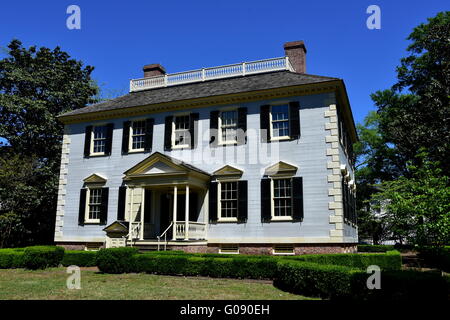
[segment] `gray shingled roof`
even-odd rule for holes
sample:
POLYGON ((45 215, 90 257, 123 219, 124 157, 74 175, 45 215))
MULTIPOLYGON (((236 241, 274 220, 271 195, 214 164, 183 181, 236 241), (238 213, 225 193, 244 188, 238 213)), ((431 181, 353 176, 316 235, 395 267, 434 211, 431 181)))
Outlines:
POLYGON ((62 114, 62 117, 67 116, 119 109, 175 101, 237 93, 278 88, 283 87, 339 80, 338 78, 327 77, 307 74, 300 74, 287 71, 274 72, 216 80, 152 89, 131 93, 105 102, 88 106, 62 114))

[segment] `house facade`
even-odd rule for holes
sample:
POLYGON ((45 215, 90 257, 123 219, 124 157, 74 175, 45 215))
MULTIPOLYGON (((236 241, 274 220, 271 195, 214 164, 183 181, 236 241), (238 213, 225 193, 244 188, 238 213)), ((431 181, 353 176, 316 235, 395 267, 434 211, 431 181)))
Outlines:
POLYGON ((156 64, 144 66, 144 78, 130 81, 130 94, 103 103, 92 105, 63 114, 59 118, 65 125, 62 152, 55 234, 55 242, 69 249, 96 249, 100 247, 136 246, 144 249, 173 249, 194 252, 257 254, 289 254, 351 252, 356 250, 357 226, 354 201, 355 197, 354 168, 352 144, 358 139, 343 79, 306 74, 306 49, 302 40, 284 44, 285 57, 171 74, 167 74, 162 66, 156 64))

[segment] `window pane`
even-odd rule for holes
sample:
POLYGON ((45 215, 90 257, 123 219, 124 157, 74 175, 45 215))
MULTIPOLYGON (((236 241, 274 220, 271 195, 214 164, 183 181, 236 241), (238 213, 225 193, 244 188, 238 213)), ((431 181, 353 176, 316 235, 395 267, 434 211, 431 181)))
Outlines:
POLYGON ((89 219, 94 220, 99 219, 100 217, 101 199, 102 193, 102 189, 90 189, 89 194, 89 219))
POLYGON ((189 115, 185 115, 187 116, 179 116, 175 117, 175 138, 174 136, 175 141, 175 145, 184 145, 189 144, 189 135, 190 137, 189 129, 190 119, 189 115))
POLYGON ((289 110, 288 105, 280 105, 278 106, 272 106, 272 111, 271 109, 272 117, 272 136, 274 137, 278 137, 289 136, 289 110))
POLYGON ((291 208, 292 206, 292 192, 291 179, 277 179, 273 180, 274 186, 274 216, 291 216, 292 212, 291 208))
POLYGON ((236 110, 233 110, 229 111, 225 111, 221 112, 221 125, 222 137, 222 141, 236 141, 237 139, 236 135, 237 123, 237 112, 236 110))
POLYGON ((93 152, 96 153, 100 153, 105 152, 106 138, 106 126, 97 126, 93 128, 93 152))
POLYGON ((132 129, 132 149, 143 149, 145 144, 145 126, 146 122, 144 120, 142 121, 137 121, 133 122, 132 129))
POLYGON ((237 182, 225 182, 221 184, 221 217, 224 218, 237 217, 237 200, 238 202, 237 182))

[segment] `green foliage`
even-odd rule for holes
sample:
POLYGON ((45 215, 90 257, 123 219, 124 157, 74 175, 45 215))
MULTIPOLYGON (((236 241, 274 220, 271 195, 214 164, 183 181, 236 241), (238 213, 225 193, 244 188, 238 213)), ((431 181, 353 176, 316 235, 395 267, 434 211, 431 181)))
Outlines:
POLYGON ((53 241, 60 160, 63 125, 55 118, 61 113, 83 107, 87 104, 95 102, 92 98, 97 92, 97 87, 91 79, 92 67, 83 66, 82 62, 73 59, 58 47, 52 50, 44 47, 37 49, 36 47, 24 48, 19 40, 13 40, 8 46, 6 57, 0 60, 0 137, 6 139, 6 143, 0 145, 0 198, 4 212, 14 212, 20 219, 16 221, 18 227, 24 226, 25 232, 12 232, 5 245, 10 246, 22 245, 24 239, 29 243, 49 243, 53 241))
POLYGON ((7 248, 9 249, 0 249, 0 269, 19 268, 23 267, 23 249, 11 249, 7 248))
MULTIPOLYGON (((20 243, 25 232, 25 228, 21 219, 20 216, 12 212, 8 212, 0 215, 0 248, 11 247, 12 245, 20 243)), ((0 164, 0 176, 2 171, 0 164)))
POLYGON ((131 258, 138 253, 138 249, 131 247, 125 247, 121 248, 117 248, 101 249, 97 252, 96 263, 100 271, 107 273, 122 273, 131 272, 135 269, 134 266, 134 259, 131 258))
POLYGON ((96 266, 96 262, 97 252, 95 251, 73 250, 68 250, 64 252, 64 257, 61 263, 63 266, 67 266, 74 265, 81 267, 87 267, 96 266))
POLYGON ((437 267, 446 272, 450 272, 450 246, 446 246, 442 247, 423 247, 419 249, 419 257, 423 258, 427 263, 433 265, 431 266, 437 267))
POLYGON ((442 175, 442 170, 434 163, 427 160, 424 155, 420 156, 421 163, 419 166, 410 164, 408 167, 410 177, 403 176, 393 181, 389 181, 383 182, 380 186, 381 191, 373 195, 373 199, 382 204, 385 211, 383 218, 388 224, 391 230, 395 233, 400 235, 404 238, 408 239, 410 243, 421 245, 442 245, 450 243, 450 181, 448 177, 442 175))
POLYGON ((392 245, 358 245, 357 248, 358 252, 385 252, 394 250, 394 246, 392 245))
POLYGON ((34 246, 28 247, 23 251, 23 264, 25 268, 34 270, 39 269, 44 269, 48 267, 57 267, 61 262, 64 256, 64 248, 55 246, 34 246))

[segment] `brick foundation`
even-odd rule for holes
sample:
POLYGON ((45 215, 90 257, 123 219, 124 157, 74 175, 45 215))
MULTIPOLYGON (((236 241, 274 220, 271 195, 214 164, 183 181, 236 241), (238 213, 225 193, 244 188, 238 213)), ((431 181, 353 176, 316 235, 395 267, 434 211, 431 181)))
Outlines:
POLYGON ((57 242, 56 245, 59 246, 63 247, 66 250, 85 250, 87 247, 88 246, 92 248, 92 247, 103 248, 105 247, 104 243, 99 242, 94 243, 90 242, 57 242))

